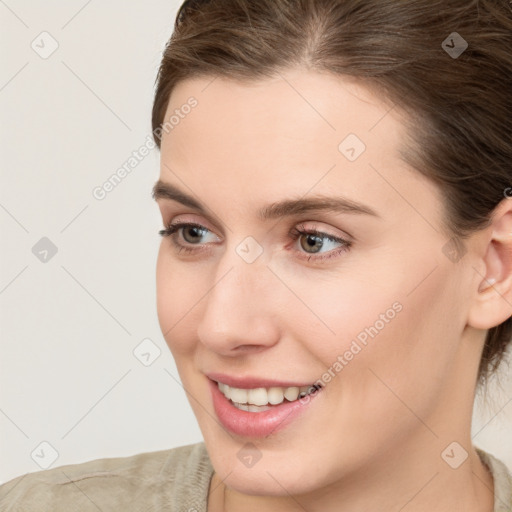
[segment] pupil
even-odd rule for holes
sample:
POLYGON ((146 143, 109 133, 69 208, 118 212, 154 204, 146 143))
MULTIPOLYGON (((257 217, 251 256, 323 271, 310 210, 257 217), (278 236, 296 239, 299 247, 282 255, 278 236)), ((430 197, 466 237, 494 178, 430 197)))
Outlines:
MULTIPOLYGON (((314 248, 315 244, 317 244, 318 250, 321 248, 321 243, 318 247, 317 241, 318 243, 319 238, 315 235, 310 235, 307 235, 307 241, 309 248, 314 248)), ((314 252, 319 252, 317 251, 316 251, 314 252)))
MULTIPOLYGON (((195 238, 200 237, 199 229, 195 227, 189 227, 188 230, 188 233, 192 232, 196 232, 192 234, 192 238, 197 237, 195 238)), ((186 233, 187 231, 187 230, 185 231, 186 233)))

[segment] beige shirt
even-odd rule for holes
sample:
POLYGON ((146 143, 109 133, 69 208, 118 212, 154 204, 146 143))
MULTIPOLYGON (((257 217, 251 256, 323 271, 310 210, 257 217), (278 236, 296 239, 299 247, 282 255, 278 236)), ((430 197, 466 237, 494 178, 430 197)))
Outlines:
MULTIPOLYGON (((0 486, 0 512, 108 512, 112 511, 135 512, 207 512, 207 498, 213 469, 203 442, 166 450, 143 453, 127 457, 99 459, 83 463, 62 466, 19 476, 0 486)), ((512 474, 500 460, 477 448, 478 453, 493 475, 495 488, 495 501, 494 512, 512 512, 512 474)))

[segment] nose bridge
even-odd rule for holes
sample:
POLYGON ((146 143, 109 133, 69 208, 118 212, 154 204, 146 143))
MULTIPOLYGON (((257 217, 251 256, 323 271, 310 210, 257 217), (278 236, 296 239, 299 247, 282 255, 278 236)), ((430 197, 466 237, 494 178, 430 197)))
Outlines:
POLYGON ((198 335, 203 343, 218 351, 228 351, 242 345, 270 345, 276 341, 276 326, 272 324, 272 285, 269 281, 273 274, 267 269, 264 257, 262 253, 253 260, 251 252, 254 248, 249 247, 242 242, 224 253, 217 267, 209 291, 204 299, 205 303, 202 317, 198 329, 198 335))

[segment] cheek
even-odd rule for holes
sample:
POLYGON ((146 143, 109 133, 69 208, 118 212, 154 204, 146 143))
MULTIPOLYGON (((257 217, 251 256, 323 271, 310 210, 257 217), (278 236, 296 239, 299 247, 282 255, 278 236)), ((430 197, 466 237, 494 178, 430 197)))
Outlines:
POLYGON ((165 333, 169 326, 166 312, 170 311, 169 304, 171 297, 168 292, 169 288, 170 272, 169 274, 165 259, 163 248, 164 241, 162 241, 158 254, 156 268, 156 287, 157 309, 157 314, 162 332, 165 333))
POLYGON ((429 418, 436 407, 444 385, 449 381, 460 333, 461 313, 452 315, 454 283, 449 283, 450 270, 438 268, 439 272, 412 293, 410 283, 405 281, 396 288, 373 295, 345 288, 345 292, 354 300, 340 303, 344 293, 333 294, 324 315, 329 318, 337 333, 325 347, 320 342, 314 347, 310 344, 310 351, 320 354, 326 370, 321 379, 330 398, 327 412, 331 424, 337 426, 332 434, 326 433, 325 440, 327 444, 335 443, 335 438, 351 439, 352 449, 345 455, 358 454, 359 458, 370 457, 384 446, 393 446, 396 440, 407 436, 410 431, 422 427, 417 418, 429 418))
MULTIPOLYGON (((345 367, 357 365, 357 361, 369 347, 376 343, 390 332, 393 324, 403 312, 403 307, 393 294, 385 293, 363 293, 359 287, 342 286, 342 289, 326 295, 324 289, 317 300, 310 302, 310 309, 315 311, 322 320, 321 326, 309 319, 309 327, 304 326, 303 332, 309 333, 304 337, 309 344, 314 343, 314 349, 328 369, 338 360, 345 367)), ((298 326, 305 315, 297 315, 298 326)), ((341 371, 340 366, 336 364, 338 371, 341 371)))
MULTIPOLYGON (((349 430, 357 431, 368 417, 393 418, 391 424, 403 423, 404 429, 415 424, 415 416, 408 414, 405 404, 421 417, 428 417, 436 405, 436 400, 442 393, 442 389, 450 380, 463 325, 463 317, 454 297, 455 283, 450 283, 450 270, 439 268, 434 274, 412 293, 410 284, 404 285, 401 292, 397 291, 376 302, 370 301, 372 315, 364 314, 365 324, 354 325, 351 338, 343 338, 343 348, 348 348, 354 340, 361 348, 344 367, 337 379, 343 402, 347 403, 346 407, 354 412, 349 420, 341 419, 350 423, 349 430), (384 307, 396 299, 402 307, 387 324, 375 322, 381 312, 385 313, 384 307), (366 343, 360 342, 362 332, 366 343), (359 329, 359 336, 352 334, 359 329)), ((350 316, 345 316, 346 321, 350 323, 350 316)))
MULTIPOLYGON (((383 283, 376 274, 376 268, 371 271, 365 268, 361 269, 348 260, 341 271, 326 271, 298 273, 288 269, 281 272, 284 282, 293 283, 293 297, 288 290, 284 291, 280 301, 287 304, 280 321, 285 323, 284 330, 293 333, 292 337, 299 341, 328 369, 345 354, 349 366, 357 365, 357 360, 364 359, 362 355, 368 348, 386 335, 400 316, 404 314, 400 299, 403 294, 398 291, 401 285, 399 280, 389 283, 383 283)), ((338 374, 341 367, 337 363, 338 374)))
POLYGON ((158 255, 156 269, 156 281, 157 313, 161 331, 174 357, 193 351, 193 345, 190 341, 190 325, 197 325, 198 319, 197 315, 200 310, 200 302, 204 285, 204 277, 202 281, 200 272, 191 269, 190 264, 180 265, 169 253, 168 240, 163 240, 158 255), (203 282, 203 286, 199 283, 203 282))
POLYGON ((408 271, 388 265, 380 265, 389 270, 379 278, 376 264, 361 274, 356 270, 346 273, 343 278, 331 276, 313 285, 305 280, 302 284, 296 280, 294 290, 307 304, 310 314, 297 305, 288 318, 290 328, 316 358, 322 361, 325 371, 321 380, 327 382, 336 381, 360 401, 367 401, 372 394, 372 387, 384 388, 379 376, 395 391, 402 392, 414 401, 418 396, 418 389, 427 389, 429 381, 435 387, 447 379, 456 354, 457 345, 464 327, 463 304, 455 295, 459 285, 451 267, 442 264, 418 286, 419 275, 426 275, 433 269, 431 257, 424 262, 418 261, 408 271))

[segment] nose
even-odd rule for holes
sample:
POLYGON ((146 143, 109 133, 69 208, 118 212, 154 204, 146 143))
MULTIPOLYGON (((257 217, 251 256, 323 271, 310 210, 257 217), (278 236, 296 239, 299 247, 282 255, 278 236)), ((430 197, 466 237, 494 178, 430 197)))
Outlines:
POLYGON ((204 299, 204 310, 197 328, 197 334, 200 342, 218 355, 236 356, 250 352, 258 352, 274 345, 279 340, 279 332, 277 323, 276 286, 278 286, 276 279, 266 266, 264 260, 247 263, 233 251, 232 257, 226 258, 222 265, 218 266, 210 290, 204 299))

